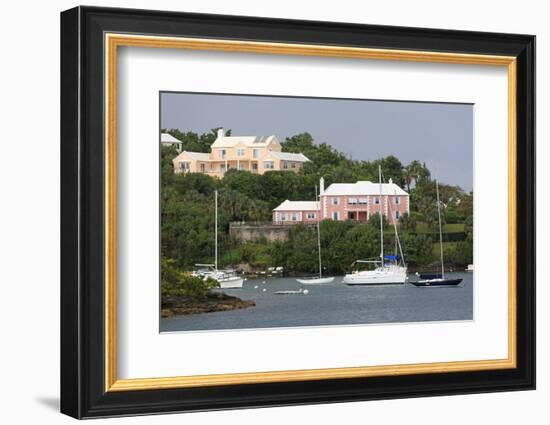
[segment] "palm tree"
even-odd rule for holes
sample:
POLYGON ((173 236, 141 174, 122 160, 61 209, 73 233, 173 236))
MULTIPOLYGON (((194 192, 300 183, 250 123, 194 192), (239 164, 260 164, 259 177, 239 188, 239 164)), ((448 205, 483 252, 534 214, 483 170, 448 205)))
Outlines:
POLYGON ((410 191, 410 184, 414 181, 416 187, 420 182, 428 181, 430 177, 430 173, 425 164, 421 164, 418 160, 413 160, 410 164, 405 167, 404 172, 404 177, 406 182, 409 181, 407 186, 410 191))
POLYGON ((413 178, 413 175, 411 171, 411 166, 409 165, 402 168, 402 176, 405 183, 407 187, 407 192, 410 192, 410 186, 412 182, 413 178))

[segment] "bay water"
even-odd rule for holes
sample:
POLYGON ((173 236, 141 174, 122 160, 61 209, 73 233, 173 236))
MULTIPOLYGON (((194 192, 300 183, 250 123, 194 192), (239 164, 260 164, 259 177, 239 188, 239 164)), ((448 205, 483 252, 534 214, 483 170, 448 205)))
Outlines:
MULTIPOLYGON (((461 320, 473 320, 473 273, 446 273, 447 278, 462 278, 463 282, 457 287, 417 287, 411 284, 370 286, 349 286, 342 283, 342 276, 337 276, 333 283, 325 285, 302 285, 293 278, 282 278, 270 277, 245 280, 242 289, 223 289, 224 293, 248 300, 255 300, 256 306, 245 309, 180 316, 160 320, 160 332, 246 329, 369 324, 461 320), (308 294, 277 295, 276 291, 299 290, 308 290, 308 294)), ((415 281, 417 277, 411 274, 408 281, 415 281)))

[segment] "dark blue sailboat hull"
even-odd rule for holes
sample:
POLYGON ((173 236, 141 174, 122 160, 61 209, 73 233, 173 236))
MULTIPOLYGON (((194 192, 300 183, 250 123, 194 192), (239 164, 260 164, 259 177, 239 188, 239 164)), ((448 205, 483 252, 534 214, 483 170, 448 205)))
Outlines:
POLYGON ((412 284, 419 287, 438 286, 455 286, 459 285, 462 281, 463 279, 462 278, 452 279, 445 279, 435 278, 433 279, 429 279, 421 280, 414 282, 409 282, 412 284))

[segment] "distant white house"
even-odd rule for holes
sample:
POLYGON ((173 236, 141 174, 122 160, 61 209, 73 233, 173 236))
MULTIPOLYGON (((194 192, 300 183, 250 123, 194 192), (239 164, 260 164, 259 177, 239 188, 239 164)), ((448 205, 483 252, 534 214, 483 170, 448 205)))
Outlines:
POLYGON ((175 146, 177 151, 181 153, 182 147, 182 142, 174 137, 168 133, 161 133, 161 145, 164 146, 175 146))

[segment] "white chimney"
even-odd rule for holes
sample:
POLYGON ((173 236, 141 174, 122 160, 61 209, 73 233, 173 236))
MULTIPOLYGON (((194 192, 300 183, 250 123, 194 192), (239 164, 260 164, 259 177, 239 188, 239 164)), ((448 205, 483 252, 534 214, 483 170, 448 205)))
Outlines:
POLYGON ((217 137, 220 138, 225 137, 225 133, 224 128, 221 128, 217 130, 217 137))
POLYGON ((393 184, 393 181, 391 177, 389 180, 389 184, 393 184))
POLYGON ((324 186, 324 178, 322 177, 320 178, 319 187, 319 195, 321 195, 323 194, 325 189, 324 186))

